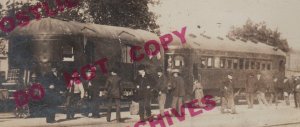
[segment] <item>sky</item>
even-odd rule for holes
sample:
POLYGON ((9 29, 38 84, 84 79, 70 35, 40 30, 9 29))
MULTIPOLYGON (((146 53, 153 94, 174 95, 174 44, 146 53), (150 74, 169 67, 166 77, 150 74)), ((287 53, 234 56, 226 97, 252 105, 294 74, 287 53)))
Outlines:
MULTIPOLYGON (((211 36, 219 36, 224 37, 228 32, 232 26, 241 26, 245 23, 247 19, 251 19, 255 22, 260 22, 265 21, 271 29, 278 29, 282 33, 282 37, 287 39, 289 44, 292 49, 300 50, 300 31, 299 33, 300 25, 300 0, 160 0, 161 4, 155 7, 150 6, 150 10, 160 16, 157 21, 160 26, 162 33, 168 33, 175 30, 180 30, 182 27, 187 26, 190 33, 199 34, 205 31, 205 34, 211 36), (201 27, 199 30, 196 25, 200 25, 201 27)), ((0 3, 4 4, 8 0, 0 0, 0 3)), ((14 0, 17 1, 28 1, 26 0, 14 0)))
POLYGON ((245 23, 248 18, 255 22, 260 22, 265 21, 268 26, 273 30, 278 29, 282 33, 282 37, 287 39, 290 47, 296 50, 300 50, 300 0, 161 0, 161 4, 155 7, 150 6, 150 9, 154 12, 160 16, 157 22, 160 26, 163 33, 169 33, 170 31, 179 30, 182 26, 187 26, 189 32, 193 33, 197 35, 205 31, 205 34, 213 37, 219 36, 224 37, 228 32, 232 26, 241 26, 245 23), (200 25, 201 27, 199 30, 196 25, 200 25))

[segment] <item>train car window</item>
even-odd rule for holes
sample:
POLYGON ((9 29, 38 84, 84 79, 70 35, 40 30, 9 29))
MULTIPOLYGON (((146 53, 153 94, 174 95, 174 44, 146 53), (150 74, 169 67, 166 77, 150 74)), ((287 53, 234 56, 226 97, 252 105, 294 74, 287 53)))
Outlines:
POLYGON ((75 62, 74 61, 74 54, 75 56, 74 51, 74 47, 68 44, 64 44, 63 47, 63 61, 75 62))
POLYGON ((215 57, 214 62, 214 67, 216 68, 220 68, 220 63, 219 65, 220 61, 220 58, 219 57, 215 57))
POLYGON ((184 58, 181 56, 177 56, 174 58, 174 62, 176 67, 180 67, 184 66, 185 62, 184 64, 184 58))
POLYGON ((226 65, 225 61, 226 63, 226 59, 222 58, 221 60, 220 58, 220 68, 225 68, 225 63, 226 65))
POLYGON ((256 69, 259 70, 260 70, 260 62, 256 62, 256 69))
POLYGON ((245 69, 249 69, 250 65, 250 62, 249 61, 245 61, 245 69))
POLYGON ((265 70, 266 68, 266 64, 264 63, 262 63, 262 68, 260 69, 265 70))
POLYGON ((269 62, 267 65, 267 70, 271 70, 271 64, 269 62))
POLYGON ((227 62, 227 68, 230 69, 232 68, 232 63, 233 63, 231 59, 228 59, 227 62))
POLYGON ((251 69, 255 69, 255 62, 253 61, 251 61, 251 69))
POLYGON ((206 58, 200 58, 200 68, 205 68, 206 66, 206 58))
POLYGON ((238 59, 233 59, 233 69, 238 69, 238 59))
POLYGON ((208 57, 207 60, 207 68, 213 68, 213 61, 212 57, 208 57))
MULTIPOLYGON (((122 50, 122 58, 121 58, 123 63, 133 63, 132 59, 131 61, 130 52, 131 46, 129 45, 122 45, 121 52, 122 50)), ((137 53, 136 51, 135 53, 137 53)))
POLYGON ((240 58, 242 59, 239 59, 239 69, 244 69, 244 59, 240 58))
POLYGON ((7 77, 8 75, 7 79, 8 81, 15 82, 18 80, 19 76, 20 69, 10 69, 8 72, 8 73, 7 77))
POLYGON ((167 56, 167 67, 170 68, 172 67, 172 63, 173 59, 172 61, 172 56, 168 55, 167 56))

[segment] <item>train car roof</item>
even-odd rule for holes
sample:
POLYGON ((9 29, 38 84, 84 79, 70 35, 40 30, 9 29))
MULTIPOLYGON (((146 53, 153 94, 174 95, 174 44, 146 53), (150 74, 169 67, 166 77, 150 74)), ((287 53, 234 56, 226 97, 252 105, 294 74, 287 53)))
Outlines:
POLYGON ((258 42, 256 43, 249 41, 244 41, 246 42, 237 39, 233 40, 232 40, 228 38, 217 38, 211 37, 209 38, 201 36, 197 37, 193 37, 187 36, 187 43, 184 45, 181 44, 179 39, 174 39, 174 42, 170 49, 176 49, 183 48, 196 49, 211 50, 222 51, 235 52, 254 53, 264 54, 273 55, 277 55, 286 56, 286 53, 280 50, 281 49, 276 49, 272 46, 267 45, 263 43, 258 42))
POLYGON ((30 36, 49 35, 77 35, 81 34, 81 32, 80 28, 82 24, 81 23, 64 21, 52 18, 43 18, 39 20, 31 20, 28 25, 22 27, 18 26, 8 35, 11 36, 30 36))
POLYGON ((109 38, 114 39, 125 40, 128 42, 134 43, 135 42, 145 42, 149 40, 159 40, 157 35, 155 34, 144 30, 127 28, 123 27, 110 26, 106 25, 92 24, 85 24, 82 29, 83 34, 90 37, 109 38))
POLYGON ((105 25, 81 23, 72 21, 65 21, 57 19, 51 18, 43 18, 39 20, 33 20, 27 25, 23 27, 18 26, 9 34, 9 38, 11 36, 29 36, 50 35, 85 35, 91 37, 99 37, 124 40, 134 43, 135 42, 145 42, 149 40, 158 40, 158 36, 155 34, 144 30, 127 28, 123 27, 111 26, 105 25))

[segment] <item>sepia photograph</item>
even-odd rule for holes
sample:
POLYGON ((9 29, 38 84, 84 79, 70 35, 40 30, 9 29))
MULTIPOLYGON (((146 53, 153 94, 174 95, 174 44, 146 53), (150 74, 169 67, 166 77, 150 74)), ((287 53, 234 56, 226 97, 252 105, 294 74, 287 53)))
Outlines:
POLYGON ((0 0, 0 127, 7 127, 300 127, 300 31, 300 0, 295 0, 0 0))

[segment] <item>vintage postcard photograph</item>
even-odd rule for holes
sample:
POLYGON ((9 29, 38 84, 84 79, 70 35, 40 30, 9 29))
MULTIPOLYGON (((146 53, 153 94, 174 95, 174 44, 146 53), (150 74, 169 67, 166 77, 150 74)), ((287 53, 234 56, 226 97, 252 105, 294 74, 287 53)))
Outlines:
POLYGON ((0 127, 7 127, 300 127, 300 31, 300 0, 295 0, 0 0, 0 127))

